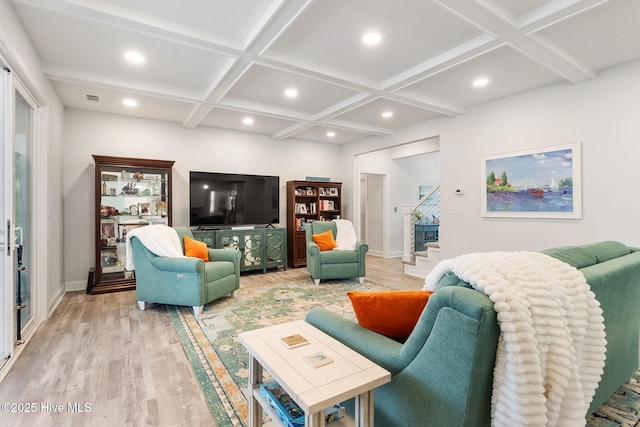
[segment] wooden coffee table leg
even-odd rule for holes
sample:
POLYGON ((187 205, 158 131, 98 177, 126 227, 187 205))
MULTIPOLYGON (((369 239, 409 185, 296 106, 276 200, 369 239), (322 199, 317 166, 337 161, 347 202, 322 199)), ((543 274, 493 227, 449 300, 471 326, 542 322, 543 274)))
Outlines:
POLYGON ((362 427, 374 427, 374 391, 372 390, 356 396, 355 401, 355 425, 362 427))
POLYGON ((305 427, 325 427, 324 411, 321 411, 316 413, 310 414, 306 417, 305 423, 305 427))
POLYGON ((262 426, 262 408, 256 399, 253 394, 253 390, 258 387, 262 379, 263 372, 262 367, 256 359, 250 353, 249 358, 249 393, 250 397, 249 402, 249 427, 255 427, 262 426))

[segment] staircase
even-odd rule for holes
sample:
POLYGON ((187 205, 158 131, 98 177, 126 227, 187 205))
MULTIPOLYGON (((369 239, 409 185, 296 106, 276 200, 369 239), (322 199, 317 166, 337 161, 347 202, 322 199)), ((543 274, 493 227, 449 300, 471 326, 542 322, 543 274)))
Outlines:
POLYGON ((440 261, 439 228, 440 206, 440 185, 433 187, 415 206, 407 205, 403 206, 404 224, 404 246, 403 257, 404 273, 410 275, 418 277, 425 277, 440 261), (430 229, 422 234, 422 229, 430 229), (419 231, 415 232, 417 223, 419 231), (418 240, 415 239, 418 234, 418 240))

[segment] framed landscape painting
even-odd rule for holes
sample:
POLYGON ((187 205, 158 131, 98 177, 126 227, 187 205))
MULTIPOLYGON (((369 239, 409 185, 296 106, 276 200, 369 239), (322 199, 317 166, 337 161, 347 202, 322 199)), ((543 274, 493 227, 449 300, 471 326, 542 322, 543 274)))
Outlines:
POLYGON ((581 143, 573 143, 562 145, 481 157, 482 201, 482 217, 539 218, 559 218, 578 219, 582 217, 581 184, 581 143))

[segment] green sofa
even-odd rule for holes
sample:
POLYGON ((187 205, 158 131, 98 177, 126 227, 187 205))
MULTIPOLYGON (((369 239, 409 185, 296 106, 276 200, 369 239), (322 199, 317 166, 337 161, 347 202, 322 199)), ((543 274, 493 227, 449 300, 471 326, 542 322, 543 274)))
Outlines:
MULTIPOLYGON (((204 305, 228 294, 233 295, 234 291, 239 288, 240 273, 239 269, 241 253, 236 250, 208 249, 209 263, 197 258, 179 258, 159 257, 148 250, 137 238, 133 237, 131 243, 135 265, 136 283, 136 298, 141 309, 145 309, 146 303, 156 303, 186 306, 192 306, 196 319, 200 313, 204 305)), ((184 252, 184 235, 193 238, 191 231, 186 227, 175 227, 184 252)))
POLYGON ((335 250, 321 251, 317 244, 313 240, 312 235, 321 233, 331 230, 335 239, 337 232, 337 227, 335 221, 314 221, 307 224, 305 231, 306 247, 306 261, 308 270, 316 285, 319 285, 321 279, 336 279, 353 278, 358 277, 360 283, 363 283, 366 270, 365 262, 368 249, 368 245, 363 242, 357 242, 354 251, 340 250, 335 250))
MULTIPOLYGON (((361 327, 356 323, 321 308, 314 309, 307 314, 306 321, 322 330, 390 371, 393 380, 375 390, 375 423, 379 426, 405 426, 409 425, 434 426, 489 426, 494 363, 499 330, 493 305, 487 296, 470 288, 469 284, 449 273, 441 279, 439 288, 431 297, 408 340, 402 344, 361 327)), ((603 309, 607 346, 604 372, 588 413, 595 411, 619 386, 629 380, 638 367, 640 322, 640 249, 628 247, 618 242, 607 241, 588 245, 556 248, 542 251, 577 268, 582 272, 603 309)))

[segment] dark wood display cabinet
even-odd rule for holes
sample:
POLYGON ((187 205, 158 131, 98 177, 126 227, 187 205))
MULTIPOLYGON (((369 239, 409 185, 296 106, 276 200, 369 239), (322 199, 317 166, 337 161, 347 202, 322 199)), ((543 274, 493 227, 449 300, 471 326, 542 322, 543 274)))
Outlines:
POLYGON ((173 161, 157 160, 93 155, 95 163, 95 266, 92 280, 88 287, 88 292, 95 294, 135 289, 135 272, 125 270, 126 258, 125 244, 127 233, 137 227, 153 224, 161 224, 172 225, 172 199, 171 194, 173 161))

